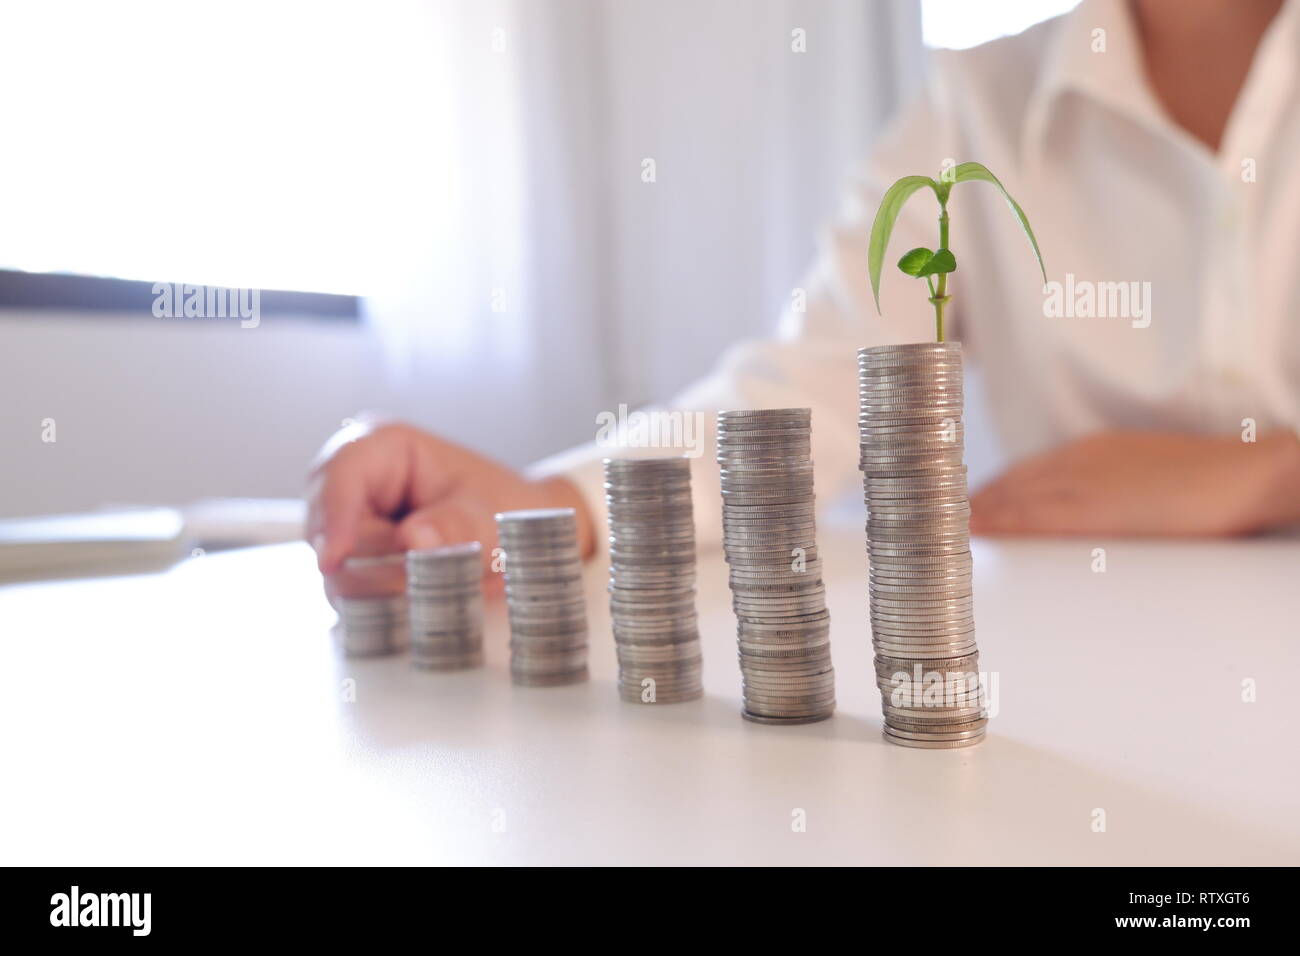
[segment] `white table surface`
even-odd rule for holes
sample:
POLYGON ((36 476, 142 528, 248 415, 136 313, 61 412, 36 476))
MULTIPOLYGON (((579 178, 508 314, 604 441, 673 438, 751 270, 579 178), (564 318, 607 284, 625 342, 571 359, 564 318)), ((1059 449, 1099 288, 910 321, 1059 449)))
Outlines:
POLYGON ((859 530, 822 527, 840 709, 831 721, 798 727, 759 726, 741 720, 733 621, 721 555, 700 556, 706 698, 686 704, 631 705, 618 700, 601 565, 590 566, 592 680, 567 688, 515 688, 508 679, 504 608, 489 604, 488 665, 477 671, 443 675, 412 670, 404 658, 345 661, 328 632, 334 619, 304 544, 196 557, 163 574, 0 587, 4 693, 0 694, 0 862, 7 864, 465 863, 1112 864, 1300 863, 1300 761, 1295 688, 1300 666, 1300 540, 1226 543, 976 542, 976 608, 983 668, 998 673, 997 716, 983 745, 962 751, 915 751, 883 743, 866 626, 865 559, 859 530), (1107 572, 1090 570, 1096 546, 1107 547, 1107 572), (1245 678, 1257 681, 1257 702, 1241 701, 1245 678), (1106 811, 1106 832, 1091 829, 1096 807, 1106 811), (355 679, 355 703, 342 700, 346 679, 355 679), (791 827, 795 810, 805 811, 806 832, 791 827))

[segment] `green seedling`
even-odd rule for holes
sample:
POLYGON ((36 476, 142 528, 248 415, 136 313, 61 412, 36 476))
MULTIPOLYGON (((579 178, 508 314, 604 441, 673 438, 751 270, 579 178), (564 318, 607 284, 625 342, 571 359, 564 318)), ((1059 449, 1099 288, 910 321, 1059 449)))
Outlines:
POLYGON ((1046 283, 1045 269, 1036 239, 1024 211, 992 173, 980 163, 967 162, 945 170, 938 180, 924 176, 906 176, 894 183, 885 193, 872 225, 869 246, 869 271, 876 308, 880 312, 880 277, 887 245, 897 219, 906 201, 918 190, 928 187, 934 192, 940 207, 938 248, 934 250, 922 247, 909 250, 898 260, 898 268, 907 275, 925 279, 930 293, 929 300, 935 311, 936 341, 944 342, 944 310, 952 297, 948 292, 947 277, 957 269, 955 256, 948 246, 949 230, 948 199, 954 185, 961 182, 982 181, 990 183, 997 188, 1016 217, 1031 244, 1046 283))

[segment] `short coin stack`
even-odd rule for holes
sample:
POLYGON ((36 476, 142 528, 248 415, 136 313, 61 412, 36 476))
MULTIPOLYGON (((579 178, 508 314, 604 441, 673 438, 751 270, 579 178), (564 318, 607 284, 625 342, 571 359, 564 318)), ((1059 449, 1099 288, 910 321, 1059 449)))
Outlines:
POLYGON ((511 634, 511 671, 515 684, 548 687, 587 680, 587 645, 588 633, 580 554, 574 509, 544 509, 507 512, 496 514, 499 542, 505 553, 505 583, 511 634))
POLYGON ((454 670, 480 666, 483 661, 482 640, 483 632, 482 571, 481 545, 477 542, 408 552, 406 573, 412 665, 437 670, 454 670))
POLYGON ((690 461, 683 457, 604 460, 606 498, 609 516, 611 618, 620 668, 619 688, 622 699, 633 702, 674 703, 702 696, 701 669, 702 660, 695 603, 695 538, 690 480, 690 461))
POLYGON ((885 739, 902 746, 949 750, 980 742, 987 723, 978 676, 978 651, 975 643, 969 540, 969 513, 961 420, 963 407, 962 354, 958 343, 920 343, 859 350, 860 419, 860 467, 864 474, 870 578, 870 610, 877 682, 882 694, 885 739))
POLYGON ((831 716, 835 706, 834 674, 830 656, 829 623, 815 534, 813 468, 811 457, 811 411, 807 408, 719 412, 717 456, 721 469, 724 545, 738 627, 739 658, 743 678, 744 718, 763 723, 786 724, 814 722, 831 716))
POLYGON ((344 563, 343 570, 352 583, 367 592, 371 596, 335 598, 344 653, 350 657, 378 656, 403 652, 409 644, 407 595, 401 590, 401 569, 405 558, 399 554, 348 558, 344 563))

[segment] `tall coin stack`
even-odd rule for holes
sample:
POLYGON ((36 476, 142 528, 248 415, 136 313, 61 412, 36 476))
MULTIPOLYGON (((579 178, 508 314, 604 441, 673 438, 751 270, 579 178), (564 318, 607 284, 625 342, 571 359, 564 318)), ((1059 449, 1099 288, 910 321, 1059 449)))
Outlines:
POLYGON ((609 518, 611 619, 620 669, 619 692, 625 701, 667 703, 696 699, 702 695, 701 669, 702 659, 695 602, 695 537, 688 458, 604 459, 604 475, 609 518))
POLYGON ((367 596, 347 597, 338 595, 335 599, 344 653, 349 657, 362 657, 388 655, 403 652, 409 644, 407 596, 401 588, 404 555, 399 554, 348 558, 344 563, 343 569, 351 584, 366 592, 367 596))
POLYGON ((815 722, 831 716, 835 706, 834 675, 830 656, 829 619, 816 543, 810 408, 719 412, 717 436, 723 506, 724 547, 738 626, 739 657, 743 680, 744 718, 761 723, 788 724, 815 722))
POLYGON ((483 662, 482 640, 483 620, 481 547, 478 541, 446 547, 408 551, 406 575, 412 662, 417 667, 438 670, 454 670, 480 666, 483 662))
POLYGON ((902 746, 949 750, 982 741, 987 722, 979 680, 973 613, 966 468, 963 464, 963 378, 961 344, 945 342, 882 346, 859 350, 860 418, 860 467, 864 474, 870 578, 869 597, 877 683, 881 692, 885 739, 902 746))
POLYGON ((544 509, 507 512, 496 514, 499 543, 505 553, 505 585, 511 633, 511 672, 515 684, 531 686, 553 686, 587 680, 587 624, 581 562, 574 509, 544 509))

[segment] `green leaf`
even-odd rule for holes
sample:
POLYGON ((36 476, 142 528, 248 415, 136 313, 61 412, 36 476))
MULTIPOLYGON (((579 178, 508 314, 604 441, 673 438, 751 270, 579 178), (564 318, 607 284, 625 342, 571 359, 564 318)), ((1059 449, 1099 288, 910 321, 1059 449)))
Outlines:
POLYGON ((925 264, 917 276, 926 276, 936 274, 944 274, 953 272, 957 269, 955 258, 952 252, 946 249, 939 249, 925 264))
POLYGON ((1045 268, 1036 239, 1024 211, 995 176, 981 164, 968 161, 957 166, 954 171, 954 182, 979 181, 988 182, 996 186, 1015 215, 1032 245, 1045 283, 1046 279, 1045 268))
POLYGON ((877 311, 880 312, 879 299, 880 278, 887 245, 897 219, 908 198, 919 189, 928 186, 937 193, 938 185, 933 179, 923 176, 906 176, 894 183, 885 193, 872 225, 869 243, 869 273, 877 311))
POLYGON ((922 275, 922 270, 935 254, 930 249, 923 247, 918 247, 910 250, 902 256, 898 262, 898 267, 903 273, 917 278, 922 275))

